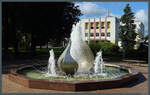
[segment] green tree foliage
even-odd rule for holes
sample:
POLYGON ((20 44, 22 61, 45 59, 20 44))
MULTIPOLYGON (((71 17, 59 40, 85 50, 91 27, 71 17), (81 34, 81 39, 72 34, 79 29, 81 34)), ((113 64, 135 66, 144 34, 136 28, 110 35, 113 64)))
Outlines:
POLYGON ((101 50, 103 51, 103 55, 106 56, 114 56, 115 55, 116 56, 119 52, 119 48, 117 44, 115 44, 108 42, 97 42, 97 43, 94 41, 90 41, 89 44, 89 46, 96 57, 96 53, 101 50))
POLYGON ((79 20, 78 16, 82 15, 79 9, 78 10, 78 6, 75 6, 74 3, 68 2, 49 2, 44 3, 40 2, 32 3, 34 2, 22 2, 18 3, 14 2, 3 2, 3 9, 2 7, 3 13, 3 43, 5 44, 4 47, 5 49, 8 48, 8 44, 11 44, 15 49, 17 52, 19 42, 17 41, 22 41, 17 39, 21 37, 16 37, 18 36, 17 31, 21 31, 22 32, 18 34, 23 34, 23 37, 26 36, 26 38, 28 38, 26 35, 31 35, 31 51, 34 52, 35 52, 35 48, 37 44, 40 45, 46 44, 49 40, 52 40, 58 43, 60 43, 65 37, 69 37, 72 27, 72 25, 77 23, 79 20))
POLYGON ((135 20, 134 14, 131 10, 130 6, 131 5, 127 4, 124 10, 124 14, 121 18, 120 20, 122 24, 121 26, 120 24, 120 34, 119 32, 120 39, 122 43, 123 50, 124 52, 123 57, 125 57, 125 52, 128 51, 132 50, 135 44, 136 44, 135 40, 136 36, 137 35, 135 31, 136 25, 134 23, 134 18, 135 20))

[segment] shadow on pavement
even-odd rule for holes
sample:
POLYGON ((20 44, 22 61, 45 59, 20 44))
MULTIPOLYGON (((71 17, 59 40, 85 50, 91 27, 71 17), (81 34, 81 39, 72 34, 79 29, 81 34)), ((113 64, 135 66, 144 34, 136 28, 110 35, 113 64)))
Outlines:
POLYGON ((141 83, 142 83, 147 80, 144 75, 140 72, 139 73, 139 79, 137 80, 135 80, 124 86, 123 88, 127 88, 132 87, 141 83))

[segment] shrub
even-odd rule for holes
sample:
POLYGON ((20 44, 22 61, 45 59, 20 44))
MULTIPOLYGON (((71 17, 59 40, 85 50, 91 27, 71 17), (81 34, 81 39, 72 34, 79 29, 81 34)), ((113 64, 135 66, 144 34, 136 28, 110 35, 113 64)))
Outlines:
POLYGON ((141 43, 139 48, 136 50, 134 49, 126 51, 126 55, 128 55, 125 57, 130 58, 131 58, 139 60, 144 60, 148 61, 148 46, 143 45, 143 43, 141 43))
POLYGON ((91 49, 95 56, 97 52, 101 49, 103 51, 103 55, 107 55, 105 56, 110 55, 108 56, 112 55, 116 55, 118 52, 119 48, 117 44, 115 44, 108 42, 99 42, 97 43, 93 41, 91 41, 90 40, 89 45, 91 49))
POLYGON ((64 50, 66 48, 62 47, 53 47, 51 48, 47 48, 37 49, 36 51, 40 53, 44 53, 49 54, 49 50, 53 49, 55 54, 55 56, 60 56, 64 50))
POLYGON ((90 47, 94 55, 96 55, 96 54, 101 48, 101 46, 94 41, 90 41, 89 43, 89 47, 90 47))
POLYGON ((145 46, 142 42, 141 44, 137 51, 138 51, 140 57, 148 57, 148 46, 145 46))
POLYGON ((63 47, 59 48, 53 48, 54 50, 54 52, 56 56, 60 56, 63 52, 65 48, 63 47))

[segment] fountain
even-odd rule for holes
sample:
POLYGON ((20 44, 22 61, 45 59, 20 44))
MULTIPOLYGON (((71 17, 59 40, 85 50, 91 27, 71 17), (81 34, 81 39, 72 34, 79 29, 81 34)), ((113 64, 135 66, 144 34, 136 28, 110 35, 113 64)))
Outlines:
POLYGON ((12 69, 10 74, 9 75, 9 79, 14 81, 15 82, 30 88, 46 89, 55 90, 71 91, 92 90, 110 88, 120 87, 127 83, 128 82, 139 79, 138 78, 138 74, 140 73, 135 72, 132 68, 116 65, 108 64, 104 64, 102 56, 102 51, 97 52, 97 54, 94 61, 94 57, 92 52, 88 45, 86 44, 82 38, 83 35, 81 31, 80 22, 75 25, 73 25, 73 27, 71 35, 70 40, 66 48, 59 58, 56 62, 55 57, 53 49, 48 52, 50 52, 50 56, 48 61, 48 65, 46 67, 40 66, 35 66, 33 69, 33 66, 28 66, 17 69, 12 69), (39 72, 34 68, 44 68, 48 69, 43 73, 39 72))
POLYGON ((71 35, 71 40, 70 40, 68 45, 67 47, 60 57, 59 56, 58 63, 59 67, 61 71, 63 71, 67 74, 73 75, 76 72, 81 72, 79 73, 83 72, 81 73, 89 72, 89 71, 93 66, 94 61, 94 57, 91 50, 90 49, 88 45, 84 42, 82 38, 82 34, 81 30, 80 23, 77 23, 76 27, 74 24, 73 29, 71 35))
POLYGON ((102 51, 98 51, 100 52, 97 52, 97 55, 94 62, 94 71, 96 75, 99 75, 106 76, 106 73, 103 72, 104 68, 104 63, 102 57, 102 51))
POLYGON ((55 63, 56 65, 55 61, 55 57, 53 49, 49 51, 50 55, 48 62, 48 69, 46 74, 44 75, 48 77, 51 76, 56 76, 56 67, 55 63))

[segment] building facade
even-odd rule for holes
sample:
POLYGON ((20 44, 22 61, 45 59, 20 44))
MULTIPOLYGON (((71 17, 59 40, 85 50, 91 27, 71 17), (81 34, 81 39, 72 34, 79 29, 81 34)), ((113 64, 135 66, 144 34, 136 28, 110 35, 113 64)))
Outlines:
POLYGON ((138 35, 137 35, 135 40, 137 41, 142 40, 140 39, 144 37, 144 33, 145 29, 144 24, 140 21, 135 21, 134 24, 136 25, 136 29, 135 30, 138 35))
POLYGON ((136 45, 133 47, 136 49, 138 49, 140 45, 140 43, 142 39, 143 37, 144 39, 144 33, 145 29, 144 24, 140 21, 136 21, 134 22, 136 26, 135 32, 136 30, 137 35, 135 41, 136 41, 136 45))
MULTIPOLYGON (((112 16, 111 16, 107 15, 109 16, 99 18, 95 18, 81 19, 81 25, 83 34, 85 35, 83 39, 86 41, 94 40, 97 41, 108 41, 112 43, 118 43, 119 39, 119 27, 121 24, 119 18, 112 16)), ((137 36, 135 40, 137 41, 135 42, 139 42, 144 35, 144 24, 140 21, 135 21, 134 24, 136 25, 136 29, 135 30, 138 35, 137 36)))
POLYGON ((98 41, 108 41, 114 43, 116 43, 118 41, 119 21, 116 17, 108 16, 100 18, 95 18, 81 19, 81 23, 82 31, 85 36, 84 40, 87 41, 93 40, 98 41))

